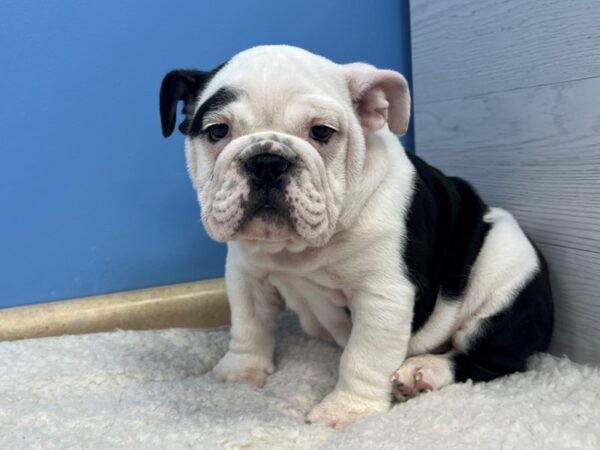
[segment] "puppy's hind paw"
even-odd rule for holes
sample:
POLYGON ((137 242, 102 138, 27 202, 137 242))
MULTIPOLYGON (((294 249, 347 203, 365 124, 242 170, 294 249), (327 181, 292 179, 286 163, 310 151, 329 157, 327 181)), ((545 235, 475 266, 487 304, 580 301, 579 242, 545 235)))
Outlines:
POLYGON ((392 375, 391 380, 393 384, 393 395, 397 400, 402 401, 416 396, 421 393, 439 389, 453 382, 454 376, 448 358, 442 355, 425 355, 408 358, 396 372, 392 375))

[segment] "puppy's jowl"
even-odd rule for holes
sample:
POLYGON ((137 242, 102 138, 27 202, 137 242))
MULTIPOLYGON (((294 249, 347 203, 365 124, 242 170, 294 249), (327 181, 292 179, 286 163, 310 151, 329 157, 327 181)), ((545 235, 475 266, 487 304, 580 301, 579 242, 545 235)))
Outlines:
POLYGON ((187 166, 200 203, 202 222, 212 239, 227 242, 226 287, 232 309, 230 349, 213 370, 218 380, 251 382, 261 387, 273 371, 274 325, 282 301, 297 314, 305 332, 343 346, 337 385, 307 416, 308 421, 343 428, 360 417, 389 409, 393 395, 400 400, 462 380, 487 381, 525 368, 526 357, 547 347, 551 336, 553 316, 547 270, 543 258, 506 210, 487 207, 470 185, 460 179, 448 177, 416 157, 406 154, 397 137, 405 132, 409 121, 410 99, 407 83, 399 73, 360 63, 340 65, 300 49, 286 46, 261 46, 242 52, 212 72, 177 70, 166 75, 160 93, 162 128, 166 137, 175 130, 177 102, 183 101, 185 119, 179 128, 185 135, 187 166))

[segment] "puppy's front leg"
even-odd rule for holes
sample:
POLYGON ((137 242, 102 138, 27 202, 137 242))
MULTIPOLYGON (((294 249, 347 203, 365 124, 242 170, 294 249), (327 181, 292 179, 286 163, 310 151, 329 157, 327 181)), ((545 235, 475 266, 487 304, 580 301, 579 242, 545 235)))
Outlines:
POLYGON ((414 293, 412 287, 400 283, 394 287, 386 287, 386 281, 381 280, 379 292, 370 289, 359 291, 351 299, 352 327, 350 338, 341 357, 338 381, 334 390, 307 415, 307 422, 321 422, 338 429, 344 429, 357 419, 375 412, 387 411, 390 407, 392 385, 389 377, 406 356, 410 334, 414 293))
POLYGON ((237 381, 245 381, 262 388, 268 375, 274 372, 275 368, 273 363, 274 341, 273 333, 277 315, 279 311, 279 298, 275 289, 266 280, 259 280, 236 269, 228 267, 225 278, 227 293, 231 309, 231 336, 228 352, 213 369, 213 373, 217 380, 230 382, 237 381))

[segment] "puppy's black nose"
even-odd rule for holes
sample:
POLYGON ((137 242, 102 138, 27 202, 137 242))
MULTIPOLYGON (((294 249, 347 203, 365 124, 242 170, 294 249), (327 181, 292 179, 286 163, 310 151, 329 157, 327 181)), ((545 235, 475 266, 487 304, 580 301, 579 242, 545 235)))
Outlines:
POLYGON ((281 156, 273 154, 263 153, 249 158, 244 164, 249 176, 250 180, 259 185, 266 185, 276 187, 283 180, 283 175, 287 172, 291 165, 290 161, 281 156))

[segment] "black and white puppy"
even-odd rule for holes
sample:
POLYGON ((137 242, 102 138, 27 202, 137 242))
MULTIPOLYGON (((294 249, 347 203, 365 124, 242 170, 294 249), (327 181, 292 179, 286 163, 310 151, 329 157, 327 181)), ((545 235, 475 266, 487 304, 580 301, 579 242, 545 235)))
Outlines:
POLYGON ((410 99, 407 83, 399 73, 360 63, 340 65, 301 49, 285 46, 261 46, 242 52, 212 72, 181 70, 170 72, 163 80, 160 97, 163 134, 168 137, 175 128, 177 103, 183 100, 185 119, 179 128, 185 135, 187 167, 198 196, 203 224, 212 239, 229 243, 225 277, 232 317, 230 349, 213 370, 217 380, 246 381, 262 386, 274 369, 274 326, 282 302, 297 313, 304 331, 343 346, 337 385, 308 415, 306 420, 343 428, 360 417, 389 409, 393 395, 403 399, 462 380, 484 381, 525 369, 527 357, 548 347, 554 318, 546 263, 508 211, 487 207, 470 185, 458 178, 448 177, 415 156, 407 155, 396 136, 405 133, 409 119, 410 99))

